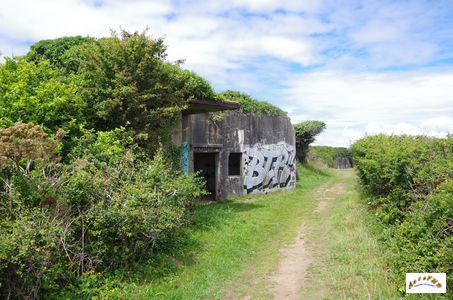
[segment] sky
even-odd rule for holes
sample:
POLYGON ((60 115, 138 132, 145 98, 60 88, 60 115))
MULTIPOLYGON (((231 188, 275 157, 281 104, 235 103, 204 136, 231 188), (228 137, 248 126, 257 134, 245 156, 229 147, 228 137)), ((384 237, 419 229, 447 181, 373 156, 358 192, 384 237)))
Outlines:
POLYGON ((110 35, 111 30, 125 29, 129 31, 148 29, 148 33, 152 38, 164 37, 170 60, 185 59, 184 68, 194 71, 209 80, 217 91, 228 89, 239 90, 278 106, 287 111, 293 123, 313 119, 326 121, 327 129, 317 138, 316 145, 348 146, 362 136, 380 133, 395 134, 423 134, 441 137, 453 132, 453 0, 358 1, 348 0, 254 0, 159 0, 0 0, 0 53, 6 56, 25 54, 33 43, 40 40, 75 35, 101 37, 110 35))

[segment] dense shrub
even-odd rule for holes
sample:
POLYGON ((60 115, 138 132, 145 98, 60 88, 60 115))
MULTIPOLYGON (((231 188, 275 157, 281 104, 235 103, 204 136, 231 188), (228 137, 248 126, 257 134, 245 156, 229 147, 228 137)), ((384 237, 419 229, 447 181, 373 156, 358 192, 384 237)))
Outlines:
POLYGON ((400 274, 408 272, 444 272, 451 273, 453 268, 453 207, 452 203, 453 195, 453 138, 442 139, 423 137, 377 135, 366 137, 358 141, 351 147, 355 166, 364 192, 368 197, 368 204, 385 226, 384 235, 393 255, 392 263, 400 274))
POLYGON ((217 99, 218 96, 208 81, 195 73, 191 71, 178 68, 175 71, 175 82, 179 83, 179 88, 183 91, 183 95, 184 99, 189 99, 193 98, 200 99, 217 99))
POLYGON ((26 122, 31 122, 37 125, 41 125, 48 132, 56 133, 57 129, 63 129, 68 135, 68 140, 64 143, 69 149, 70 137, 78 134, 79 126, 86 124, 86 103, 82 100, 77 93, 77 83, 80 79, 76 74, 66 75, 63 70, 54 68, 49 61, 44 61, 37 63, 27 61, 23 58, 17 58, 13 59, 7 58, 4 64, 0 64, 0 127, 7 127, 19 121, 26 122))
POLYGON ((27 173, 29 170, 32 162, 40 162, 49 160, 55 156, 55 151, 60 141, 64 134, 62 130, 58 131, 55 138, 50 137, 47 133, 44 132, 40 126, 27 123, 19 122, 8 128, 0 128, 0 170, 4 170, 8 168, 13 168, 20 169, 27 173))
POLYGON ((110 131, 94 131, 93 129, 89 130, 81 128, 82 136, 76 139, 76 146, 72 148, 68 156, 68 160, 73 160, 79 157, 83 157, 93 163, 97 166, 100 167, 104 165, 110 165, 118 161, 121 157, 125 155, 128 150, 137 150, 137 147, 132 137, 132 134, 126 131, 124 127, 120 127, 110 131))
MULTIPOLYGON (((101 271, 118 269, 142 258, 149 258, 158 246, 170 241, 179 228, 187 222, 189 209, 193 200, 204 194, 201 182, 192 175, 186 175, 172 169, 165 160, 162 151, 158 151, 152 160, 138 160, 133 152, 119 145, 115 139, 122 133, 117 131, 96 134, 85 139, 85 151, 73 156, 71 162, 63 165, 54 157, 45 156, 27 155, 29 134, 15 135, 14 143, 22 148, 17 153, 25 153, 18 163, 1 164, 0 178, 0 299, 12 296, 20 298, 34 298, 57 293, 65 287, 76 286, 86 277, 101 271), (95 148, 87 144, 90 139, 95 148)), ((21 131, 32 131, 40 137, 38 143, 49 145, 58 138, 48 136, 33 126, 25 128, 21 131)), ((5 151, 0 157, 6 157, 9 152, 5 151)), ((2 141, 8 140, 0 137, 2 141)))
POLYGON ((161 39, 151 39, 144 33, 123 31, 108 38, 102 38, 76 48, 77 55, 81 58, 78 72, 82 79, 79 83, 80 92, 87 105, 87 111, 90 127, 102 131, 112 130, 121 126, 132 132, 137 143, 144 148, 149 149, 151 153, 156 150, 156 140, 160 140, 165 146, 171 143, 171 130, 179 119, 181 111, 187 108, 188 103, 191 98, 215 97, 215 93, 209 83, 192 72, 181 69, 178 62, 174 63, 166 60, 166 47, 161 39))

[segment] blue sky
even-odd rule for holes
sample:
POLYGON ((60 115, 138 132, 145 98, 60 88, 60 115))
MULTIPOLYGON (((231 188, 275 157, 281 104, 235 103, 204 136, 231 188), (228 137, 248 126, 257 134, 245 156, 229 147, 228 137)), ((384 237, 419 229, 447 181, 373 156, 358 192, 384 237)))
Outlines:
POLYGON ((329 127, 318 139, 317 144, 345 146, 366 134, 391 133, 426 134, 440 136, 453 131, 453 1, 334 1, 242 0, 170 1, 70 0, 10 1, 0 0, 0 50, 4 56, 24 54, 32 43, 38 40, 70 35, 108 36, 111 29, 142 30, 148 26, 150 36, 165 38, 170 59, 186 59, 185 66, 210 80, 217 90, 237 89, 277 105, 288 111, 293 123, 308 119, 323 119, 329 127))

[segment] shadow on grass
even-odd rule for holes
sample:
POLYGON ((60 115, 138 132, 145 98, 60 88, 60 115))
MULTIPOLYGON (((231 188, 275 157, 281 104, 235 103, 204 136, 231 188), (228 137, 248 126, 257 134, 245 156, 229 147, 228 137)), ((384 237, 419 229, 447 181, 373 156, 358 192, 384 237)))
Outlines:
POLYGON ((239 213, 262 208, 263 205, 255 203, 251 203, 237 202, 237 200, 223 200, 221 201, 215 202, 205 205, 196 207, 193 212, 193 221, 191 226, 193 231, 194 230, 198 231, 203 230, 209 230, 221 228, 222 226, 226 224, 239 213))

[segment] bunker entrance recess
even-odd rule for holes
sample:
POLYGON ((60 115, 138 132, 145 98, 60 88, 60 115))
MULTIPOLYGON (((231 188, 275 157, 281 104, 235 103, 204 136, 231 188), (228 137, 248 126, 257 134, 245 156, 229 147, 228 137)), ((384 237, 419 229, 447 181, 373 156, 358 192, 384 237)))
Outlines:
POLYGON ((205 187, 207 191, 211 194, 210 196, 215 199, 218 196, 216 191, 217 185, 216 181, 217 177, 216 175, 217 171, 217 164, 218 154, 215 152, 195 152, 193 158, 193 168, 195 172, 199 172, 200 176, 202 176, 205 180, 205 187))

